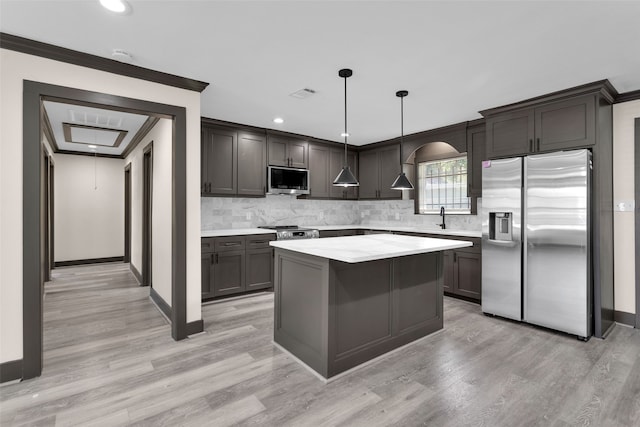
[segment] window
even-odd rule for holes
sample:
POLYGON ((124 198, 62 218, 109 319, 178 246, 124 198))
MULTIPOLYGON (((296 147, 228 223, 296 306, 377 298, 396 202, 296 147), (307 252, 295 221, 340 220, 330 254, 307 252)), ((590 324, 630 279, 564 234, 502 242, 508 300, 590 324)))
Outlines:
POLYGON ((456 213, 470 213, 470 199, 467 195, 467 156, 463 155, 458 157, 432 161, 419 162, 417 168, 418 186, 417 190, 418 202, 418 213, 423 214, 439 213, 442 206, 448 211, 456 213))

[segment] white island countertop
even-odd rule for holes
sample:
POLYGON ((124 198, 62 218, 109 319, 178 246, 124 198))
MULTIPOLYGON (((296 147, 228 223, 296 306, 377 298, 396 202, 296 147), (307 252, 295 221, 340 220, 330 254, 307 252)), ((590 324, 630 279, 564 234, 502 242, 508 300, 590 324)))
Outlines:
POLYGON ((432 238, 385 234, 351 236, 317 239, 307 239, 274 241, 270 242, 271 246, 314 256, 349 263, 356 263, 446 250, 473 246, 472 242, 436 238, 432 238))

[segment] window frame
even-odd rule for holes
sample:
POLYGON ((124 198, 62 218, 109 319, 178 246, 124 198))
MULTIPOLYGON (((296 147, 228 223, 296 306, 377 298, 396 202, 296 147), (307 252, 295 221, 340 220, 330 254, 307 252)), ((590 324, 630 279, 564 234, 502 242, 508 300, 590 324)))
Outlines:
POLYGON ((419 172, 420 164, 425 163, 441 162, 450 160, 454 160, 464 158, 467 164, 466 171, 467 194, 468 204, 468 209, 454 209, 446 207, 447 214, 456 215, 472 215, 474 212, 474 198, 469 195, 468 181, 470 172, 470 152, 464 152, 460 153, 451 153, 441 156, 436 156, 426 159, 416 160, 414 163, 414 173, 416 186, 414 194, 415 194, 415 214, 420 215, 435 215, 439 214, 439 209, 421 212, 421 201, 420 194, 421 190, 420 185, 420 177, 419 172))

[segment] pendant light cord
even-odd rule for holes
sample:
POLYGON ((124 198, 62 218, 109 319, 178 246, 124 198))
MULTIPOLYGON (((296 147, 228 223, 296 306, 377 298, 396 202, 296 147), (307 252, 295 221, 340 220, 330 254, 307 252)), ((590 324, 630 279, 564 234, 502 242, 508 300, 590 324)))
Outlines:
POLYGON ((403 127, 403 105, 404 97, 400 97, 401 101, 401 137, 400 142, 402 147, 403 139, 403 132, 404 134, 403 127))
POLYGON ((344 135, 345 152, 344 157, 344 167, 348 167, 347 156, 347 141, 348 137, 347 126, 347 78, 345 75, 344 80, 344 95, 345 93, 344 100, 344 120, 345 124, 344 135))

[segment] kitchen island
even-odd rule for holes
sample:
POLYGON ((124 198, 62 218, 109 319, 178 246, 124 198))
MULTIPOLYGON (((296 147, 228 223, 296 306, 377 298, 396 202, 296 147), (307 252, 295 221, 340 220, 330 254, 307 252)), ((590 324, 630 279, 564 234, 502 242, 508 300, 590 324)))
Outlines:
POLYGON ((442 251, 470 246, 471 242, 453 240, 384 234, 270 242, 275 248, 275 299, 274 342, 293 355, 323 378, 327 379, 443 328, 443 264, 442 251))

